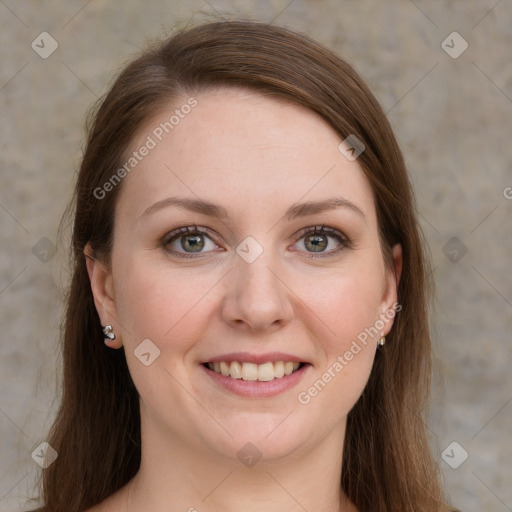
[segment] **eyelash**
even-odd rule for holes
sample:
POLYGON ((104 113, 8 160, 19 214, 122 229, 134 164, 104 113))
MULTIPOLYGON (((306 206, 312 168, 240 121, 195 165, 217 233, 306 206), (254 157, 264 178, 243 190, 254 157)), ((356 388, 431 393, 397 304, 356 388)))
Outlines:
MULTIPOLYGON (((331 257, 343 250, 352 248, 353 244, 349 238, 338 230, 321 225, 323 226, 312 226, 304 229, 298 234, 297 242, 309 235, 323 235, 332 237, 337 239, 341 246, 328 252, 310 253, 309 258, 322 258, 331 257)), ((181 236, 199 234, 206 235, 219 246, 213 231, 205 227, 199 228, 195 225, 187 227, 182 227, 173 231, 166 235, 162 241, 164 247, 167 252, 180 258, 194 258, 203 257, 205 253, 189 253, 166 249, 168 245, 175 240, 179 239, 181 236)))

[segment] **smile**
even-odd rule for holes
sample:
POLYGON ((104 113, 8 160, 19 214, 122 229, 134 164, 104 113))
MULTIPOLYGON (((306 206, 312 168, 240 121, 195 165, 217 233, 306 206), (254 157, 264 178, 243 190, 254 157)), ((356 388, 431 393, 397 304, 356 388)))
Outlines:
POLYGON ((244 381, 257 381, 268 382, 276 379, 280 379, 293 373, 299 369, 303 363, 287 361, 266 362, 262 364, 258 364, 249 362, 228 361, 214 362, 205 363, 205 366, 216 373, 234 379, 240 379, 244 381))

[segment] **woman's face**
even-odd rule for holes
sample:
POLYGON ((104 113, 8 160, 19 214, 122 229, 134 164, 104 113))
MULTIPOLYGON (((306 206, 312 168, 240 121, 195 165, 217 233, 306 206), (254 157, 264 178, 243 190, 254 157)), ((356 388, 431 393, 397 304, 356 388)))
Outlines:
MULTIPOLYGON (((111 323, 124 346, 130 372, 140 395, 143 431, 217 457, 237 458, 256 449, 268 459, 301 454, 329 438, 334 444, 343 442, 346 417, 364 389, 372 367, 378 339, 392 328, 389 311, 396 300, 395 276, 386 269, 379 244, 376 214, 371 189, 356 159, 348 159, 338 148, 342 139, 319 117, 307 109, 254 93, 229 88, 195 95, 196 106, 179 110, 190 99, 185 97, 149 123, 132 144, 140 159, 124 179, 116 210, 111 270, 97 262, 90 275, 102 324, 111 323), (163 125, 175 113, 180 121, 163 125), (145 144, 150 150, 138 151, 145 144)), ((395 262, 400 266, 399 246, 394 249, 395 262)))

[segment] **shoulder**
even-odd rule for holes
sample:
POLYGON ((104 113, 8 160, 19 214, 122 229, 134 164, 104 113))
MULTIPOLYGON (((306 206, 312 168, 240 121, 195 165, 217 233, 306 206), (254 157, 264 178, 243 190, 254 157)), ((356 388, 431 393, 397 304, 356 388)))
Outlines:
POLYGON ((118 512, 122 509, 121 508, 118 504, 117 507, 115 504, 111 502, 109 498, 107 498, 107 499, 100 503, 86 510, 85 512, 118 512))
POLYGON ((85 512, 120 512, 125 510, 127 499, 128 485, 126 485, 114 493, 98 504, 86 510, 85 512))
POLYGON ((114 502, 110 497, 102 502, 86 510, 85 512, 119 512, 122 510, 121 505, 122 504, 114 502))

